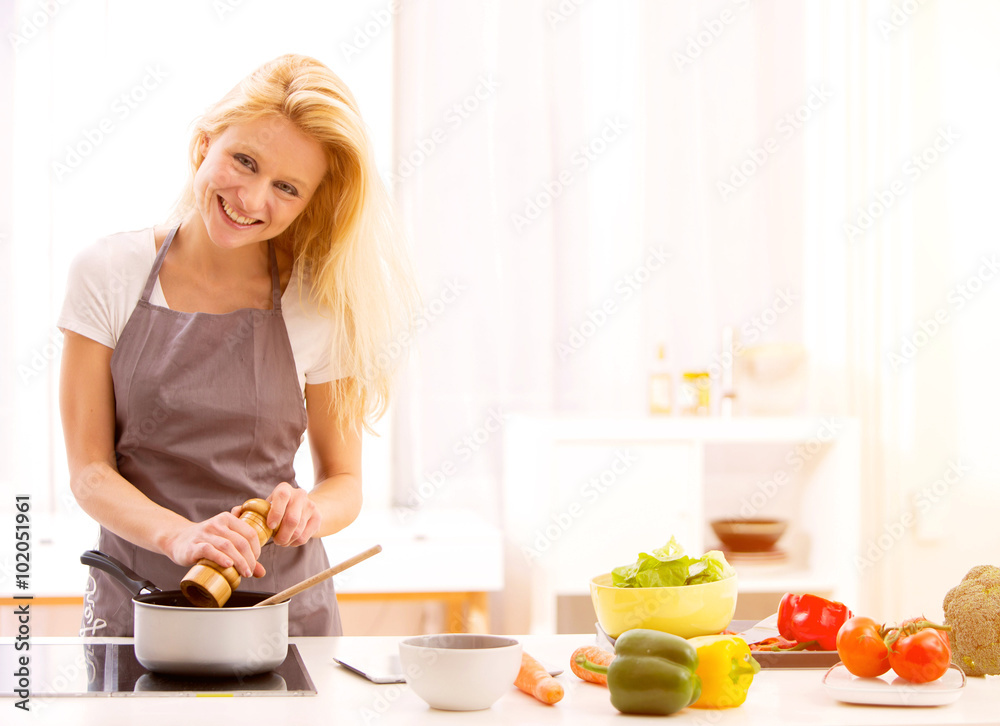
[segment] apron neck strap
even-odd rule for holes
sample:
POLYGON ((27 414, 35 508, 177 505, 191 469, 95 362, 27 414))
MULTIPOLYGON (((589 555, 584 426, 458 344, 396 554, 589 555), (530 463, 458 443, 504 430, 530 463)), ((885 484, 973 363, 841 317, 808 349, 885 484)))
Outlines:
MULTIPOLYGON (((154 262, 148 277, 141 297, 142 301, 148 303, 164 259, 171 243, 179 228, 179 224, 170 230, 155 258, 154 262)), ((280 279, 275 249, 273 241, 269 240, 268 245, 272 286, 272 300, 273 310, 281 311, 281 296, 280 279)))
POLYGON ((154 286, 167 251, 179 227, 179 225, 170 230, 155 258, 152 268, 146 282, 141 298, 142 301, 148 303, 154 286))
POLYGON ((280 280, 276 255, 274 244, 272 240, 268 240, 268 244, 270 261, 270 266, 272 282, 272 300, 273 310, 281 312, 281 295, 280 280))

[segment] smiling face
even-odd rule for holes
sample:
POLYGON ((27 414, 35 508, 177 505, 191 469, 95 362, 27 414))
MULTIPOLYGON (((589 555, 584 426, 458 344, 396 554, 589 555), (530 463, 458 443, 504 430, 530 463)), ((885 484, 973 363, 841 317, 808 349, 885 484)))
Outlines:
POLYGON ((272 239, 284 231, 305 208, 327 172, 327 161, 321 145, 283 117, 266 117, 228 127, 216 137, 202 139, 201 150, 204 158, 194 177, 194 191, 198 210, 211 240, 221 248, 235 248, 272 239))

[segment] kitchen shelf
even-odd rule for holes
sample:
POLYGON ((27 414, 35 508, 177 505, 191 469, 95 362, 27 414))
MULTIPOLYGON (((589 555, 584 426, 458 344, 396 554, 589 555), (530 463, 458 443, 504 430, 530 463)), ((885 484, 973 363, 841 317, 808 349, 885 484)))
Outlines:
POLYGON ((757 576, 751 577, 740 575, 739 586, 739 592, 749 594, 785 592, 812 592, 817 593, 833 591, 837 589, 837 584, 834 580, 817 576, 810 573, 805 572, 800 574, 793 573, 777 575, 772 577, 757 576))
POLYGON ((740 593, 827 592, 846 602, 858 602, 859 576, 855 566, 860 540, 859 434, 857 420, 840 416, 777 417, 769 418, 541 416, 508 414, 504 444, 505 628, 506 632, 556 633, 557 597, 589 595, 589 579, 635 558, 636 553, 663 544, 672 534, 692 554, 718 546, 706 523, 716 516, 754 515, 758 510, 787 509, 790 527, 780 545, 793 556, 783 567, 741 567, 740 593))
MULTIPOLYGON (((825 425, 836 425, 849 420, 842 417, 722 417, 700 416, 643 416, 612 418, 587 415, 553 417, 545 420, 557 428, 559 438, 578 441, 635 440, 696 440, 706 442, 772 442, 807 441, 816 436, 816 432, 825 425)), ((518 419, 526 425, 533 420, 539 424, 541 419, 510 415, 507 420, 518 419)))

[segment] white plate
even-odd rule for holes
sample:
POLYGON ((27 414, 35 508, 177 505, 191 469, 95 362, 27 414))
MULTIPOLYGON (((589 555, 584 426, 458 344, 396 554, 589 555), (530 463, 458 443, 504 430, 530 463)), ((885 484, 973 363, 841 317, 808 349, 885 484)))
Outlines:
POLYGON ((852 675, 841 662, 829 669, 824 676, 823 684, 832 697, 843 702, 857 704, 899 706, 938 706, 952 703, 960 697, 965 683, 965 675, 959 668, 952 664, 942 677, 930 683, 915 684, 897 677, 891 670, 878 678, 862 678, 852 675))

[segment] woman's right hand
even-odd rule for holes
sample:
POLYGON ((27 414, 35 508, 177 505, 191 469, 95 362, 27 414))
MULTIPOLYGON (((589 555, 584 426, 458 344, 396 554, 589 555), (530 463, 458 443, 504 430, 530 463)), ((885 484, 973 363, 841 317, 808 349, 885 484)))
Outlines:
POLYGON ((256 560, 260 553, 260 546, 257 533, 249 524, 227 511, 182 529, 173 536, 167 549, 167 554, 174 563, 185 566, 193 565, 202 557, 226 568, 232 565, 242 577, 263 577, 266 569, 256 560))

